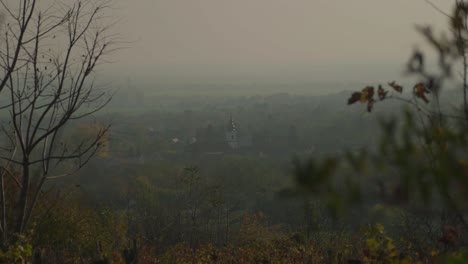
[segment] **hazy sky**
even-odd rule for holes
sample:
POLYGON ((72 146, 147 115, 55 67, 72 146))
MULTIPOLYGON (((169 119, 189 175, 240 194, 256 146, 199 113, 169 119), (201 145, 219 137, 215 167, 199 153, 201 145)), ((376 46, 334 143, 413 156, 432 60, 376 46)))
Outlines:
MULTIPOLYGON (((423 0, 183 0, 119 0, 118 13, 123 18, 119 28, 124 36, 133 41, 129 49, 121 52, 119 59, 129 65, 174 64, 301 64, 396 63, 406 58, 416 43, 422 43, 421 38, 414 31, 414 24, 433 24, 441 26, 447 22, 445 17, 437 12, 423 0)), ((449 13, 453 1, 449 0, 431 0, 449 13)))

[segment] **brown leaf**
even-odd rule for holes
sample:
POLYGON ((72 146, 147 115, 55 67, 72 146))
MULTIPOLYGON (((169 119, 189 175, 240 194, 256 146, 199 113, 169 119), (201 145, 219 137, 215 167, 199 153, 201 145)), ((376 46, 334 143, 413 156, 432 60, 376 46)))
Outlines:
POLYGON ((358 101, 360 101, 361 97, 361 93, 359 92, 354 92, 348 100, 348 105, 350 105, 356 103, 358 101))
POLYGON ((365 89, 369 90, 368 91, 368 98, 367 96, 368 101, 373 100, 374 92, 374 87, 366 87, 365 89))
POLYGON ((425 95, 426 94, 430 93, 429 89, 428 89, 424 83, 419 83, 414 86, 413 91, 416 97, 420 98, 421 99, 426 103, 429 103, 429 101, 425 95))
POLYGON ((388 93, 388 91, 384 90, 381 85, 379 85, 378 90, 378 94, 379 100, 384 100, 386 97, 388 93))
POLYGON ((369 101, 373 100, 374 92, 374 87, 368 86, 364 88, 361 93, 361 100, 360 98, 361 103, 369 102, 369 101))
POLYGON ((397 82, 394 81, 390 83, 387 84, 390 86, 396 91, 400 93, 402 93, 403 89, 403 87, 395 83, 397 82))

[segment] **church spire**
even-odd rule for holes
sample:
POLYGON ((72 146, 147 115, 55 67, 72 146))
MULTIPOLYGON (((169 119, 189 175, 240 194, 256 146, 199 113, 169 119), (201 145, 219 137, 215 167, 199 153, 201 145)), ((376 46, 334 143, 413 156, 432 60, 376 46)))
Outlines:
POLYGON ((231 113, 230 117, 230 121, 228 125, 228 130, 231 131, 236 131, 236 126, 235 122, 233 118, 233 116, 231 113))
POLYGON ((227 125, 225 136, 226 134, 226 140, 228 144, 231 149, 237 149, 238 147, 238 138, 236 125, 232 115, 231 113, 228 127, 227 125))

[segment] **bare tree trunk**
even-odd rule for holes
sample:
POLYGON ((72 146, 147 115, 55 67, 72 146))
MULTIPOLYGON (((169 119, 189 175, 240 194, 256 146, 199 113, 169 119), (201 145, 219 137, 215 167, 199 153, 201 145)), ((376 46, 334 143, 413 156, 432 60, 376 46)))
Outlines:
POLYGON ((1 206, 1 222, 2 242, 2 247, 8 244, 7 235, 8 231, 7 226, 7 220, 6 201, 5 188, 4 173, 1 174, 0 182, 0 186, 1 206))
POLYGON ((7 145, 0 148, 0 191, 0 228, 2 244, 7 244, 10 234, 23 234, 34 215, 34 210, 40 198, 41 190, 46 180, 64 177, 75 173, 85 165, 106 143, 106 138, 109 126, 90 126, 95 132, 92 137, 77 141, 67 142, 60 137, 67 124, 95 113, 103 108, 112 98, 108 91, 97 86, 94 80, 94 70, 104 57, 116 49, 111 48, 115 42, 114 34, 107 33, 112 23, 104 15, 104 11, 111 6, 110 0, 81 0, 73 1, 60 7, 39 5, 39 0, 0 1, 0 6, 5 12, 5 22, 8 26, 8 30, 0 35, 0 41, 5 45, 0 45, 0 67, 3 71, 0 81, 0 91, 5 90, 8 94, 0 107, 9 114, 9 121, 0 127, 10 142, 0 142, 7 145), (6 189, 10 182, 3 177, 7 174, 16 182, 15 192, 6 189), (47 47, 52 42, 59 42, 64 48, 56 50, 47 47), (63 167, 75 161, 74 168, 63 173, 63 167), (8 172, 10 166, 20 172, 17 178, 8 172), (6 230, 10 220, 13 226, 6 230), (61 175, 52 175, 58 171, 61 175), (16 158, 16 150, 20 153, 16 158), (15 213, 7 215, 11 210, 15 213))
POLYGON ((19 209, 18 216, 16 222, 15 233, 20 234, 23 232, 24 227, 27 208, 30 180, 30 173, 29 162, 28 158, 24 158, 23 160, 22 171, 22 187, 20 193, 18 211, 19 209))

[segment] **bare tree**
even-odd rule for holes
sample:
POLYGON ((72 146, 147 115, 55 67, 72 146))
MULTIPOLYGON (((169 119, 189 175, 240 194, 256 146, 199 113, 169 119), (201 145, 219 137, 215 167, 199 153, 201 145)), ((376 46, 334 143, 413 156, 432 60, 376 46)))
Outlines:
POLYGON ((105 56, 114 51, 116 40, 115 35, 110 34, 111 20, 104 14, 110 7, 110 0, 96 1, 89 0, 67 1, 33 0, 0 0, 0 6, 4 8, 5 19, 0 38, 0 93, 0 118, 3 132, 0 151, 1 170, 0 179, 0 229, 3 245, 8 244, 11 235, 23 234, 27 228, 44 184, 47 180, 72 174, 85 165, 102 146, 102 141, 108 131, 109 126, 100 126, 93 137, 81 139, 77 142, 66 142, 62 135, 67 127, 74 121, 92 115, 104 107, 112 97, 109 91, 96 84, 94 72, 97 66, 104 61, 105 56), (6 181, 13 182, 16 189, 6 188, 6 181))

